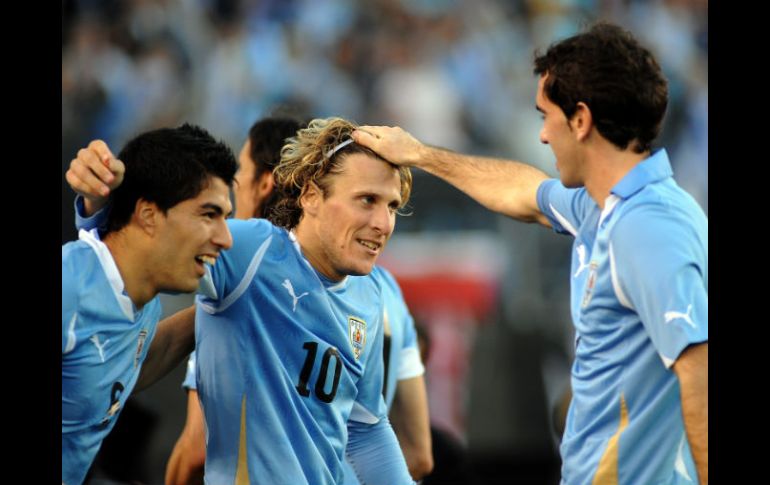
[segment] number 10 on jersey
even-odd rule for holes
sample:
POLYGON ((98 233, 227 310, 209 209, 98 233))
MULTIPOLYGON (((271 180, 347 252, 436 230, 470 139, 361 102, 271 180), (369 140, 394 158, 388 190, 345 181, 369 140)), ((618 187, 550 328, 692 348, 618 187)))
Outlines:
MULTIPOLYGON (((329 403, 334 399, 337 391, 341 373, 342 363, 337 349, 330 347, 324 352, 321 362, 319 374, 314 387, 315 394, 322 402, 329 403), (329 367, 333 357, 335 362, 333 382, 330 390, 327 394, 325 389, 329 367)), ((318 347, 318 342, 305 342, 302 347, 308 352, 302 368, 296 388, 300 395, 304 397, 310 397, 310 390, 308 387, 308 382, 315 364, 318 347)))

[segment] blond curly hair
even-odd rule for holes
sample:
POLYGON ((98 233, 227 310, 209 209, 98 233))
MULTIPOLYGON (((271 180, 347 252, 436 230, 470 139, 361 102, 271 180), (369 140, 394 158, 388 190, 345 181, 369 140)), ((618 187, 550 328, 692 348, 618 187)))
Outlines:
MULTIPOLYGON (((276 225, 289 229, 296 227, 302 215, 302 210, 299 199, 312 181, 321 189, 325 197, 329 192, 330 186, 329 174, 341 173, 341 166, 345 156, 355 153, 362 153, 389 163, 373 151, 355 143, 350 143, 327 157, 328 153, 340 144, 350 138, 351 133, 357 128, 356 124, 338 117, 311 120, 307 127, 298 131, 295 137, 288 138, 281 151, 281 162, 273 169, 276 199, 269 212, 268 219, 276 225)), ((408 201, 412 186, 412 176, 408 167, 397 167, 401 183, 401 209, 408 201)))

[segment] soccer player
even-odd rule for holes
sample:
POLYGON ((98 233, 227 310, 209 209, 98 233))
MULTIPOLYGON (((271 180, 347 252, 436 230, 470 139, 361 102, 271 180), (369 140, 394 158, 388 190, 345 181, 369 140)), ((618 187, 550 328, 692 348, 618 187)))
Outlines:
MULTIPOLYGON (((380 283, 369 274, 394 228, 396 212, 407 200, 412 186, 409 169, 395 167, 349 138, 356 126, 339 118, 314 120, 283 148, 281 164, 274 171, 278 196, 269 221, 258 219, 227 221, 233 236, 233 249, 223 254, 212 268, 208 297, 198 299, 196 314, 197 385, 207 430, 206 482, 211 483, 249 483, 267 480, 277 484, 329 484, 341 481, 343 456, 346 452, 358 475, 367 483, 397 484, 413 483, 389 423, 383 398, 382 329, 383 306, 380 283)), ((193 320, 186 309, 171 318, 193 320)))
POLYGON ((563 484, 606 483, 708 483, 708 258, 707 219, 698 204, 675 183, 665 149, 653 150, 667 104, 667 83, 655 58, 624 29, 600 22, 585 32, 556 43, 535 60, 535 74, 539 75, 536 104, 544 119, 540 139, 552 148, 561 180, 550 180, 543 172, 522 163, 463 155, 424 145, 400 128, 363 126, 352 137, 394 163, 417 166, 442 178, 493 210, 525 222, 536 222, 574 238, 571 277, 571 305, 576 334, 571 384, 573 394, 561 447, 563 484))
MULTIPOLYGON (((130 141, 115 159, 103 141, 94 141, 77 156, 110 173, 103 176, 119 187, 113 191, 105 230, 80 231, 79 240, 62 246, 62 482, 71 485, 81 484, 103 440, 113 427, 126 400, 133 390, 146 387, 175 367, 194 346, 193 325, 173 318, 158 326, 161 311, 158 292, 194 292, 204 272, 204 262, 212 262, 233 242, 224 218, 231 210, 229 192, 237 167, 232 151, 198 127, 185 125, 175 129, 161 129, 142 134, 130 141)), ((91 176, 83 164, 74 163, 66 178, 77 186, 91 176)))
MULTIPOLYGON (((384 321, 386 380, 384 394, 390 418, 412 477, 417 481, 431 471, 432 463, 427 398, 423 376, 424 370, 417 347, 417 339, 413 321, 396 281, 385 269, 375 266, 371 276, 379 279, 384 295, 386 314, 384 321)), ((240 167, 236 175, 235 194, 235 218, 264 217, 273 198, 274 181, 272 171, 280 161, 280 152, 286 139, 294 136, 303 124, 293 119, 272 117, 259 120, 253 124, 239 155, 240 167)), ((195 372, 195 355, 191 354, 183 386, 188 390, 187 419, 183 430, 173 450, 166 469, 166 484, 189 485, 202 482, 205 454, 204 420, 198 399, 195 372)), ((355 474, 346 461, 345 483, 359 484, 355 474)))

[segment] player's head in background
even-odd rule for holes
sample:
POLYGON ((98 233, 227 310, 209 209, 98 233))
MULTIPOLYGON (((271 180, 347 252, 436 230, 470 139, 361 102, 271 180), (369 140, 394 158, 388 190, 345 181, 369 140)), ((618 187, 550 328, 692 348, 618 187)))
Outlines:
POLYGON ((235 217, 241 219, 266 217, 266 209, 274 198, 274 179, 272 171, 279 163, 281 150, 287 138, 295 136, 298 130, 305 126, 301 121, 287 117, 268 117, 256 121, 249 130, 248 137, 239 154, 239 168, 234 186, 235 198, 235 217))
POLYGON ((396 213, 408 200, 411 191, 412 177, 408 168, 394 166, 370 150, 352 142, 350 135, 357 125, 339 117, 313 120, 282 148, 280 164, 274 169, 277 197, 268 217, 274 224, 294 230, 306 256, 313 266, 328 278, 337 281, 349 274, 360 275, 369 273, 394 230, 396 213))

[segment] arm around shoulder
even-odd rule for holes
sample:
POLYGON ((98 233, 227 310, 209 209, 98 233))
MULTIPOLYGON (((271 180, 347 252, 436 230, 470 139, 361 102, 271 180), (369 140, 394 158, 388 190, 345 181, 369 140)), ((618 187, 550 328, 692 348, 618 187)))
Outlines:
POLYGON ((160 321, 146 358, 143 364, 135 392, 142 390, 158 380, 169 372, 194 350, 195 346, 194 326, 195 318, 195 307, 194 305, 160 321))

